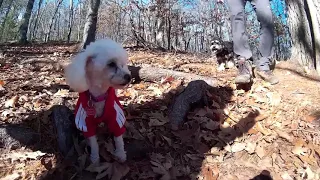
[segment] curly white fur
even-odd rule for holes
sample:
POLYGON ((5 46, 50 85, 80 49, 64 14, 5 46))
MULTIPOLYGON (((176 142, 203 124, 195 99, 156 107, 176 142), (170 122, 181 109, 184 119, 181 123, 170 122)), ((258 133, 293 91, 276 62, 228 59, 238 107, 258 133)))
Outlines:
MULTIPOLYGON (((85 50, 76 55, 71 64, 68 65, 65 69, 65 75, 67 84, 74 90, 78 92, 83 92, 89 89, 89 87, 86 76, 86 71, 85 69, 88 57, 94 57, 94 62, 95 68, 101 70, 101 68, 105 67, 109 60, 113 59, 117 59, 117 61, 123 64, 127 64, 128 57, 127 52, 123 49, 121 45, 110 39, 101 39, 89 44, 85 50)), ((124 70, 126 73, 130 73, 126 66, 124 70)))
MULTIPOLYGON (((110 39, 104 39, 102 40, 98 40, 90 44, 84 51, 77 54, 70 64, 65 69, 65 73, 66 81, 70 88, 78 92, 83 92, 88 90, 92 95, 97 96, 105 93, 109 87, 118 88, 122 88, 130 82, 130 72, 127 65, 128 57, 127 52, 123 49, 121 45, 110 39)), ((126 153, 124 149, 124 144, 122 136, 114 137, 114 139, 116 148, 113 154, 116 156, 119 161, 124 162, 126 159, 126 153)), ((96 136, 88 137, 88 143, 91 148, 90 160, 94 163, 99 163, 99 148, 96 136)), ((94 103, 97 116, 102 116, 105 102, 103 101, 94 103)))

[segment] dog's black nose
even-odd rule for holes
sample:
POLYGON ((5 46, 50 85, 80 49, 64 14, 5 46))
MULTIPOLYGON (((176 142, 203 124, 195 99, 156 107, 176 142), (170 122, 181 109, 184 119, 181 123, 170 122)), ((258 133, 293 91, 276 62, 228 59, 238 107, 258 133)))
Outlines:
POLYGON ((130 74, 126 74, 125 76, 124 74, 124 79, 128 82, 132 81, 131 80, 131 75, 130 74))

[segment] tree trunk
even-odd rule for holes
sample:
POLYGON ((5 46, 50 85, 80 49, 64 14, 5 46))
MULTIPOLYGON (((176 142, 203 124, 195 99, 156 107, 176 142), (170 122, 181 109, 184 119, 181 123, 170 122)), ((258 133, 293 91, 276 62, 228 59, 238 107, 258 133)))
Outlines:
POLYGON ((70 5, 69 18, 68 31, 67 42, 69 43, 71 38, 71 34, 73 25, 73 14, 74 10, 73 5, 73 0, 70 0, 70 5))
POLYGON ((83 49, 85 49, 87 45, 88 45, 95 40, 96 30, 97 23, 98 11, 100 4, 100 0, 90 0, 89 3, 88 8, 88 12, 84 29, 83 40, 81 47, 83 49))
POLYGON ((2 6, 3 0, 0 0, 0 9, 2 6))
POLYGON ((167 24, 168 22, 167 29, 167 41, 168 45, 167 43, 167 49, 170 50, 171 50, 171 29, 172 29, 171 25, 170 14, 168 15, 169 17, 167 19, 167 24))
POLYGON ((58 12, 58 17, 55 22, 56 26, 57 32, 56 40, 59 41, 60 39, 60 20, 61 14, 62 13, 58 12))
POLYGON ((81 31, 81 24, 82 20, 81 22, 82 10, 81 1, 79 1, 78 8, 79 13, 78 16, 79 17, 78 20, 78 26, 77 39, 78 43, 80 41, 81 31))
POLYGON ((3 21, 1 25, 1 34, 0 32, 1 37, 0 40, 2 40, 3 36, 4 29, 6 24, 6 19, 7 21, 8 16, 13 4, 13 0, 11 0, 9 3, 8 8, 5 14, 3 21))
POLYGON ((40 10, 42 5, 43 0, 39 0, 37 12, 34 25, 32 36, 32 38, 33 40, 36 34, 37 34, 38 26, 38 22, 40 14, 40 10))
POLYGON ((312 23, 310 21, 310 12, 307 5, 304 0, 286 0, 287 7, 288 11, 288 21, 289 29, 292 41, 291 58, 294 61, 298 61, 300 65, 306 66, 310 68, 315 68, 314 63, 314 54, 312 38, 312 32, 310 27, 312 27, 312 23))
POLYGON ((311 26, 311 33, 313 40, 314 61, 314 65, 316 70, 319 75, 320 73, 320 26, 319 28, 320 18, 318 13, 319 9, 317 12, 316 5, 318 4, 317 0, 306 0, 308 6, 309 14, 310 12, 311 26))
POLYGON ((27 42, 27 34, 29 25, 29 21, 31 16, 31 13, 33 8, 34 2, 36 0, 28 0, 28 5, 27 3, 26 11, 23 17, 23 21, 20 27, 19 31, 20 35, 20 39, 19 42, 23 44, 26 44, 27 42))
POLYGON ((46 35, 45 40, 47 43, 50 39, 50 36, 52 27, 54 24, 56 15, 60 6, 63 1, 64 0, 59 0, 54 12, 54 13, 50 22, 48 31, 46 35))

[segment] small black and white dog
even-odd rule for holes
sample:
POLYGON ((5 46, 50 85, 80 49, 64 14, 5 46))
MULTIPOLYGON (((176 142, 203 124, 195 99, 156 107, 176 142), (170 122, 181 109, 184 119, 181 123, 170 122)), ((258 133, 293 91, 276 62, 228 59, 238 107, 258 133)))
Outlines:
POLYGON ((221 41, 220 39, 216 38, 211 41, 210 49, 212 54, 212 56, 216 57, 217 63, 218 63, 218 67, 217 70, 220 71, 224 71, 225 69, 229 69, 234 67, 235 65, 235 59, 236 57, 233 51, 233 42, 225 41, 221 41))

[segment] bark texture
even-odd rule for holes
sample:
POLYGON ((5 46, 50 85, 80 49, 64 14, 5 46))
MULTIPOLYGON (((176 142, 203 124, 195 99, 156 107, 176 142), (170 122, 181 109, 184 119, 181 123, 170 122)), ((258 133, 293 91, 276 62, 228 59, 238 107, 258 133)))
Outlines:
POLYGON ((34 5, 34 1, 36 0, 28 0, 28 5, 27 3, 26 11, 23 17, 23 21, 21 25, 19 30, 20 32, 19 31, 20 35, 20 38, 19 42, 23 44, 26 44, 27 42, 27 36, 29 24, 29 19, 30 21, 31 13, 34 5))
POLYGON ((180 125, 183 123, 186 116, 189 111, 192 107, 192 105, 199 104, 204 105, 208 105, 208 98, 206 92, 208 91, 206 91, 210 86, 205 82, 201 80, 197 80, 189 83, 182 93, 178 95, 172 103, 169 108, 169 114, 168 116, 170 120, 172 130, 178 130, 180 125))
POLYGON ((95 40, 97 25, 98 10, 100 5, 100 0, 90 0, 89 2, 87 18, 86 19, 86 23, 84 28, 83 41, 81 47, 83 49, 85 49, 87 45, 88 45, 95 40))
POLYGON ((60 105, 55 105, 57 106, 52 107, 52 111, 51 118, 53 122, 54 126, 56 130, 57 141, 58 143, 58 147, 63 156, 67 156, 68 153, 73 146, 73 136, 76 137, 78 133, 74 125, 74 115, 73 113, 68 107, 60 105))
POLYGON ((319 9, 315 8, 319 5, 319 0, 286 0, 287 7, 288 13, 288 19, 289 29, 292 41, 292 52, 291 59, 298 61, 301 65, 309 67, 311 69, 316 68, 320 73, 319 60, 320 60, 319 53, 319 9))
POLYGON ((215 79, 214 79, 210 77, 202 76, 195 74, 191 73, 187 73, 171 70, 164 69, 153 67, 145 66, 147 67, 139 67, 129 66, 129 69, 131 72, 132 77, 137 81, 143 80, 148 81, 159 81, 163 78, 169 77, 170 76, 176 79, 183 79, 187 81, 201 80, 205 82, 209 85, 213 87, 217 85, 215 79))

